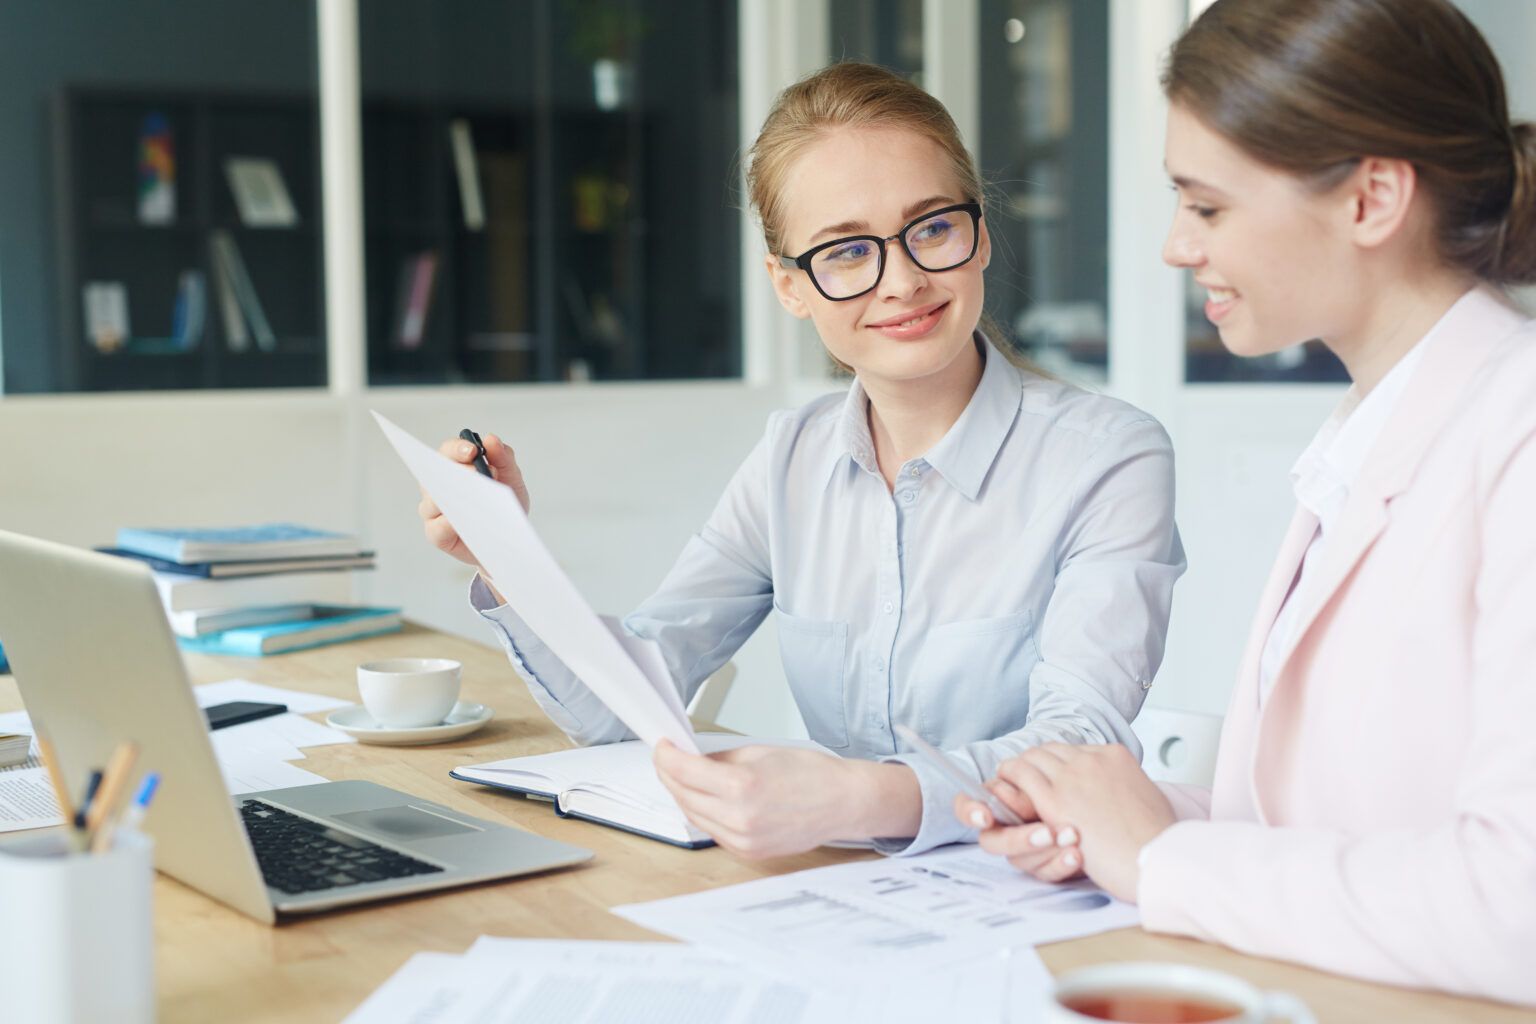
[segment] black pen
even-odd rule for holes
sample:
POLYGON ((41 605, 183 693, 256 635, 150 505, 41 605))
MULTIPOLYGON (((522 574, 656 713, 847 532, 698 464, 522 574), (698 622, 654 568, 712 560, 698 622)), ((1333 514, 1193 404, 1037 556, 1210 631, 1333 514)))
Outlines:
POLYGON ((474 460, 474 466, 476 470, 486 477, 494 477, 486 459, 484 444, 479 435, 474 431, 468 428, 464 428, 458 433, 461 439, 473 443, 477 449, 477 454, 474 460))
POLYGON ((77 807, 74 819, 72 823, 76 830, 83 833, 85 829, 88 815, 91 805, 97 794, 103 778, 103 772, 99 769, 93 769, 88 776, 87 784, 83 800, 77 807))

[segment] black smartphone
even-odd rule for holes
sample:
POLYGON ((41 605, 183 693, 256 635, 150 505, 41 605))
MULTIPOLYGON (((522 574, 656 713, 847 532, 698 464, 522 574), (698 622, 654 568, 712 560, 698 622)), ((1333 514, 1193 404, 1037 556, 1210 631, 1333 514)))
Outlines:
POLYGON ((205 711, 210 731, 288 712, 286 704, 245 701, 234 701, 208 707, 205 711))

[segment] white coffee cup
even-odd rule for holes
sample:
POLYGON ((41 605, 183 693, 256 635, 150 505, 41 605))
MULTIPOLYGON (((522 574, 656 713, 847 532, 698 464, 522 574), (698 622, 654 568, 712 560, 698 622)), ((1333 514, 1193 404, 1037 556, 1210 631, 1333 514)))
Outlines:
POLYGON ((390 728, 415 728, 440 724, 452 710, 458 698, 461 680, 461 663, 455 660, 436 658, 397 658, 364 663, 357 667, 357 681, 362 702, 369 714, 379 725, 390 728))
POLYGON ((1148 962, 1124 962, 1098 965, 1073 971, 1059 978, 1048 1000, 1045 1018, 1051 1024, 1103 1024, 1108 1021, 1142 1024, 1149 1020, 1200 1020, 1220 1024, 1261 1024, 1282 1019, 1297 1024, 1315 1024, 1315 1017, 1299 998, 1288 993, 1263 991, 1232 975, 1210 969, 1184 964, 1148 962), (1102 1005, 1089 1013, 1086 1001, 1116 997, 1117 1009, 1130 1009, 1130 998, 1142 998, 1167 1010, 1174 1001, 1188 1008, 1201 1007, 1216 1015, 1221 1007, 1229 1011, 1221 1015, 1158 1016, 1129 1012, 1113 1015, 1102 1005))

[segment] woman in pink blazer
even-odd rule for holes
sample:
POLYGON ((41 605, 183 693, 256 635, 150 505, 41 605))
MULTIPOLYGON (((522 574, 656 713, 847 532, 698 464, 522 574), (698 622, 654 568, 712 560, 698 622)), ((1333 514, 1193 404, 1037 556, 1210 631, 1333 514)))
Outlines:
POLYGON ((1083 872, 1116 895, 1139 903, 1148 930, 1185 934, 1369 979, 1536 1005, 1536 324, 1509 306, 1499 286, 1536 281, 1536 128, 1510 122, 1500 68, 1478 31, 1447 0, 1218 0, 1174 46, 1163 82, 1170 104, 1165 160, 1180 202, 1163 256, 1209 289, 1206 312, 1233 353, 1255 356, 1320 337, 1346 364, 1354 386, 1292 471, 1299 505, 1259 605, 1224 726, 1213 791, 1153 785, 1124 747, 1045 745, 1005 762, 993 787, 1033 824, 1000 829, 980 803, 957 801, 960 818, 984 828, 981 844, 1046 879, 1083 872))

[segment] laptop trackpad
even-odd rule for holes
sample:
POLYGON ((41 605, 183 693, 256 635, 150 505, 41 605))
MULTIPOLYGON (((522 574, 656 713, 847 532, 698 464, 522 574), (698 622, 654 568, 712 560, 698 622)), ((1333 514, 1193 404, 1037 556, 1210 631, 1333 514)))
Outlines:
POLYGON ((477 831, 472 827, 451 820, 442 816, 404 805, 332 815, 332 820, 403 841, 421 840, 477 831))

